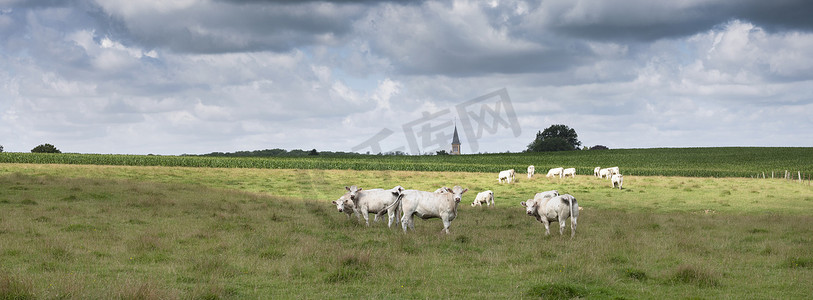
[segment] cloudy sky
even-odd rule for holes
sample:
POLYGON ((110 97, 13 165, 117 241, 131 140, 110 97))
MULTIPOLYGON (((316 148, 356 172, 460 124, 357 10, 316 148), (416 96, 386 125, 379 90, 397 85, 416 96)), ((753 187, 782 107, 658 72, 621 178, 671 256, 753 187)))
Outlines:
POLYGON ((455 123, 459 127, 464 152, 524 151, 537 132, 557 123, 574 127, 584 145, 604 145, 613 148, 737 146, 813 146, 813 2, 805 0, 691 0, 669 1, 629 0, 465 1, 117 0, 0 0, 0 143, 6 152, 28 152, 38 144, 51 143, 64 152, 142 154, 193 154, 274 148, 343 151, 384 151, 429 152, 448 143, 455 123))

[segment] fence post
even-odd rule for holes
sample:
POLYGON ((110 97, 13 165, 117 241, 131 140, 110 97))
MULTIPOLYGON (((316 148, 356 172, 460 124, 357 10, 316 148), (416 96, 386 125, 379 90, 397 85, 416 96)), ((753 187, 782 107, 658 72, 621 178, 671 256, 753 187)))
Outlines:
POLYGON ((798 182, 800 183, 802 182, 801 173, 802 172, 798 171, 798 182))

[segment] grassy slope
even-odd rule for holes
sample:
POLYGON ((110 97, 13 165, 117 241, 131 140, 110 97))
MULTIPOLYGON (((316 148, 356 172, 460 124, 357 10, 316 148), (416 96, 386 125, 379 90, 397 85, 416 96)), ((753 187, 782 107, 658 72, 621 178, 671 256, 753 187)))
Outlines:
MULTIPOLYGON (((499 187, 490 175, 471 173, 448 173, 264 170, 60 166, 0 165, 0 298, 290 298, 360 297, 383 298, 575 298, 672 298, 678 295, 690 298, 807 298, 813 285, 813 218, 809 214, 813 199, 810 187, 769 180, 631 177, 626 191, 610 190, 605 181, 582 177, 567 181, 536 179, 499 187), (352 182, 370 186, 402 184, 424 189, 444 183, 463 183, 474 190, 493 188, 497 193, 497 209, 476 209, 463 205, 448 237, 439 234, 440 220, 416 221, 417 232, 405 235, 380 223, 366 228, 338 213, 326 202, 340 194, 340 186, 352 182), (584 207, 576 239, 557 236, 544 237, 542 225, 525 215, 515 203, 535 190, 555 188, 573 193, 584 207), (299 200, 228 190, 223 187, 253 191, 278 190, 299 200), (772 212, 760 213, 759 204, 772 212)), ((470 202, 475 194, 470 192, 463 201, 470 202)))

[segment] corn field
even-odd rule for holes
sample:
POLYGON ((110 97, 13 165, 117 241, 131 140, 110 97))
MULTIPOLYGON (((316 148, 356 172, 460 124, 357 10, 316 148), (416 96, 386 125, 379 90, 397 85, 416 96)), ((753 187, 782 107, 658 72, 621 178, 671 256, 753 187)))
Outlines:
POLYGON ((65 164, 194 167, 217 168, 321 169, 385 170, 462 172, 494 172, 514 168, 518 174, 524 174, 528 165, 535 165, 538 174, 544 175, 550 167, 575 167, 579 175, 591 175, 595 167, 608 167, 619 166, 623 174, 653 176, 722 177, 754 177, 754 174, 771 173, 813 174, 813 148, 780 148, 730 147, 726 148, 674 148, 628 149, 533 153, 510 153, 494 154, 426 156, 392 156, 370 155, 287 157, 231 157, 91 154, 60 153, 56 154, 24 153, 0 153, 0 163, 65 164))

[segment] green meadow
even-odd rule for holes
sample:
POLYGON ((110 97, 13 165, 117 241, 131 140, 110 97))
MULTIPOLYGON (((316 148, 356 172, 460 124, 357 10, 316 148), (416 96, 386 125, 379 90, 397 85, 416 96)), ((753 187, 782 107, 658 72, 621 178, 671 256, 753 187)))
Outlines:
POLYGON ((625 175, 624 190, 612 189, 608 180, 589 176, 561 179, 519 177, 517 184, 497 184, 496 173, 367 170, 288 169, 0 163, 0 299, 113 299, 374 298, 471 298, 618 299, 665 298, 808 299, 813 286, 813 191, 810 185, 778 179, 643 176, 625 175), (398 184, 411 189, 433 190, 441 186, 459 185, 468 188, 448 236, 441 233, 440 219, 416 220, 416 231, 406 234, 381 222, 366 227, 338 212, 330 202, 343 194, 344 186, 354 184, 366 188, 390 188, 398 184), (525 214, 519 202, 550 188, 574 195, 582 209, 575 239, 559 235, 555 222, 552 236, 544 236, 544 226, 525 214), (477 192, 492 189, 496 197, 496 209, 469 206, 477 192))

